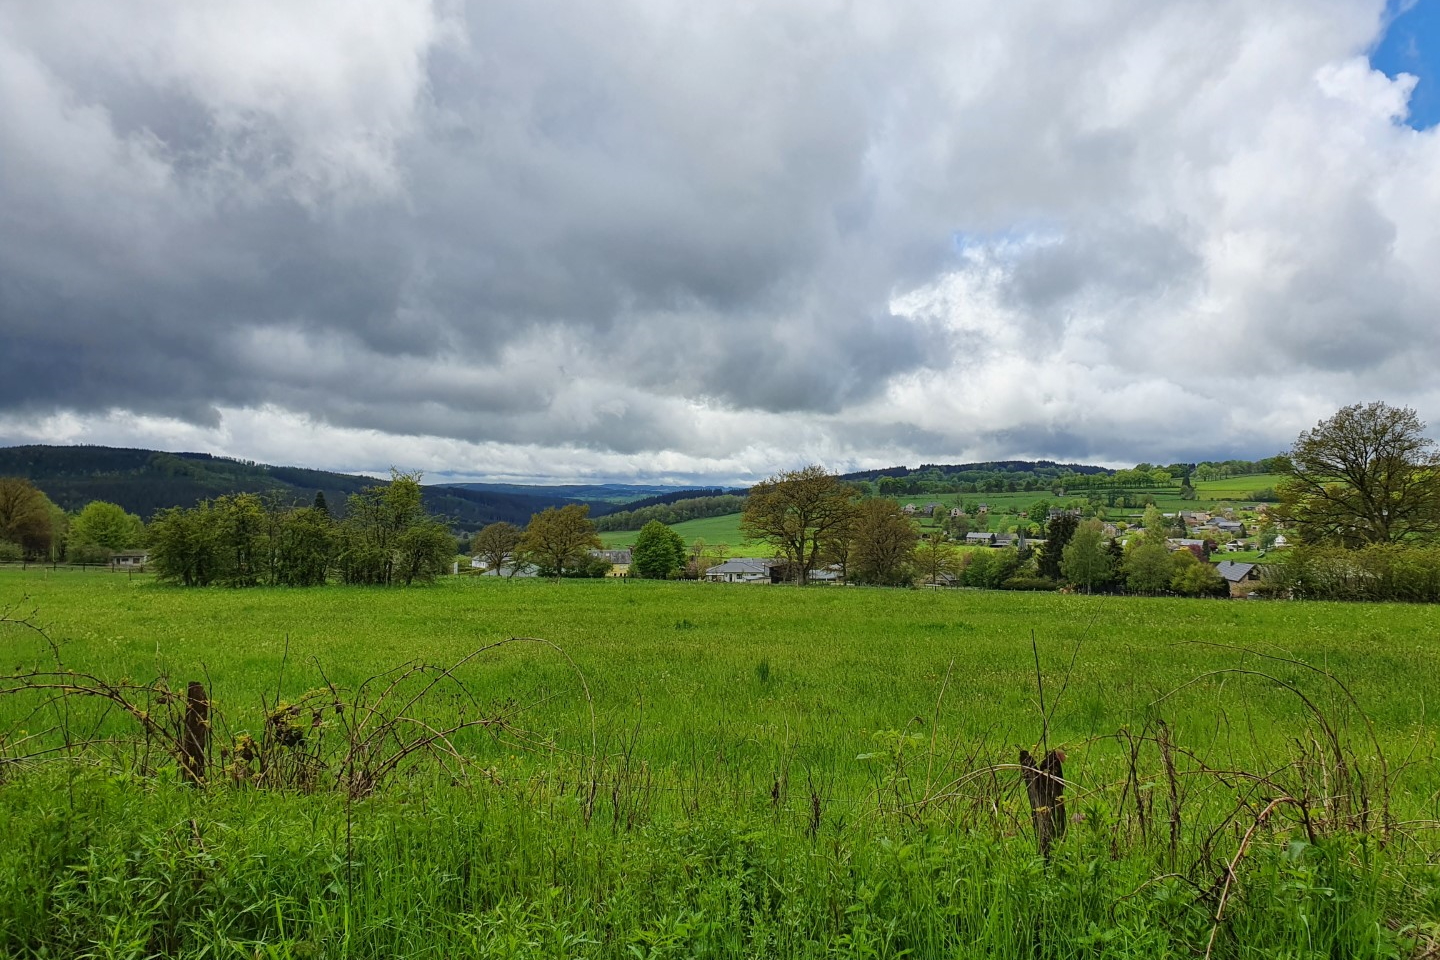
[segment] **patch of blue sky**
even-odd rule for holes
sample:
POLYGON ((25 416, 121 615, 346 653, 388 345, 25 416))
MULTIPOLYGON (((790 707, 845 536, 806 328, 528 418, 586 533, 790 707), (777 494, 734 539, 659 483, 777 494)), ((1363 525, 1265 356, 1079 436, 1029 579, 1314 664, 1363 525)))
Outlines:
POLYGON ((1406 122, 1416 130, 1425 130, 1440 122, 1440 0, 1387 0, 1386 29, 1370 54, 1370 65, 1393 78, 1403 73, 1417 77, 1418 81, 1409 101, 1409 113, 1406 122))
POLYGON ((1034 248, 1062 243, 1066 234, 1058 222, 1035 221, 1013 225, 1003 229, 983 232, 957 231, 952 234, 952 241, 955 252, 962 257, 973 256, 981 254, 1012 256, 1034 248))

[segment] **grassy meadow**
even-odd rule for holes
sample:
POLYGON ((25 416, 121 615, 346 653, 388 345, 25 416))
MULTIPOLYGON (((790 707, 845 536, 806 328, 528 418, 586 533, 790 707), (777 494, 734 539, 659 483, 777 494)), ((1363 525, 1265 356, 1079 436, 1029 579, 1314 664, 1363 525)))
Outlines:
MULTIPOLYGON (((6 957, 938 957, 1417 957, 1440 932, 1440 768, 1426 698, 1440 669, 1440 618, 1426 606, 1235 602, 979 592, 455 578, 425 589, 184 590, 118 574, 0 570, 0 609, 44 627, 67 668, 111 680, 204 680, 216 704, 214 762, 207 788, 187 786, 160 750, 143 753, 135 719, 92 698, 46 703, 30 689, 0 699, 0 941, 6 957), (262 733, 277 704, 326 703, 330 684, 348 698, 370 678, 412 660, 448 665, 511 636, 546 639, 497 647, 459 666, 407 710, 416 728, 474 716, 494 721, 456 733, 452 758, 415 754, 375 791, 353 798, 321 776, 269 788, 224 773, 219 748, 262 733), (1048 861, 1037 854, 1017 751, 1064 749, 1068 830, 1048 861), (65 759, 60 733, 106 742, 65 759)), ((0 624, 7 671, 54 662, 46 637, 15 623, 0 624)), ((364 711, 304 713, 294 750, 344 743, 343 729, 364 711)))
MULTIPOLYGON (((746 539, 740 531, 740 514, 736 513, 681 522, 669 526, 690 545, 697 539, 702 539, 710 546, 724 544, 728 546, 730 555, 742 555, 747 544, 746 539)), ((640 531, 608 531, 598 534, 606 547, 632 546, 640 531)))

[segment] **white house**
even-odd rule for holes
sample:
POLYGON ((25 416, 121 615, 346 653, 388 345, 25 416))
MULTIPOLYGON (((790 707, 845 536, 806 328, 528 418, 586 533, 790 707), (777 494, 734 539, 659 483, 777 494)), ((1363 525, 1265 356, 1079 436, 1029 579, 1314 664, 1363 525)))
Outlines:
POLYGON ((771 583, 770 569, 777 561, 757 558, 735 558, 713 567, 708 568, 705 572, 705 579, 710 582, 741 583, 762 583, 767 584, 771 583))

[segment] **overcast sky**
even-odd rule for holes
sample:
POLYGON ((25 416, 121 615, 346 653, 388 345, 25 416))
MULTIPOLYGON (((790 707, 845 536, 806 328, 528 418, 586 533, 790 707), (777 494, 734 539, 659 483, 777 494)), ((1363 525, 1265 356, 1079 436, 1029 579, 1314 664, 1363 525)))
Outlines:
POLYGON ((189 450, 343 470, 423 469, 430 478, 746 480, 815 461, 840 470, 910 463, 1041 457, 1113 464, 1270 455, 1343 404, 1376 399, 1413 406, 1440 433, 1440 142, 1433 126, 1433 0, 1387 9, 1383 0, 1174 0, 675 3, 671 0, 249 0, 0 0, 0 444, 79 442, 189 450))

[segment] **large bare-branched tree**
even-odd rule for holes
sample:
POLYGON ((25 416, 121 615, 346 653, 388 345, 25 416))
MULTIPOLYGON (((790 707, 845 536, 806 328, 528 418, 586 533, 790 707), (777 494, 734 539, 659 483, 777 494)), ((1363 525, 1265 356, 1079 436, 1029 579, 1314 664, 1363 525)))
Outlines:
POLYGON ((799 584, 807 584, 810 572, 819 561, 823 547, 835 533, 852 523, 857 491, 815 464, 800 470, 783 473, 756 484, 749 493, 742 513, 741 530, 748 539, 768 542, 783 555, 799 584))
POLYGON ((1392 407, 1380 402, 1348 406, 1299 435, 1288 455, 1287 477, 1276 487, 1282 501, 1278 512, 1307 543, 1360 547, 1370 544, 1433 539, 1440 530, 1440 454, 1434 442, 1424 436, 1425 426, 1413 409, 1392 407))

